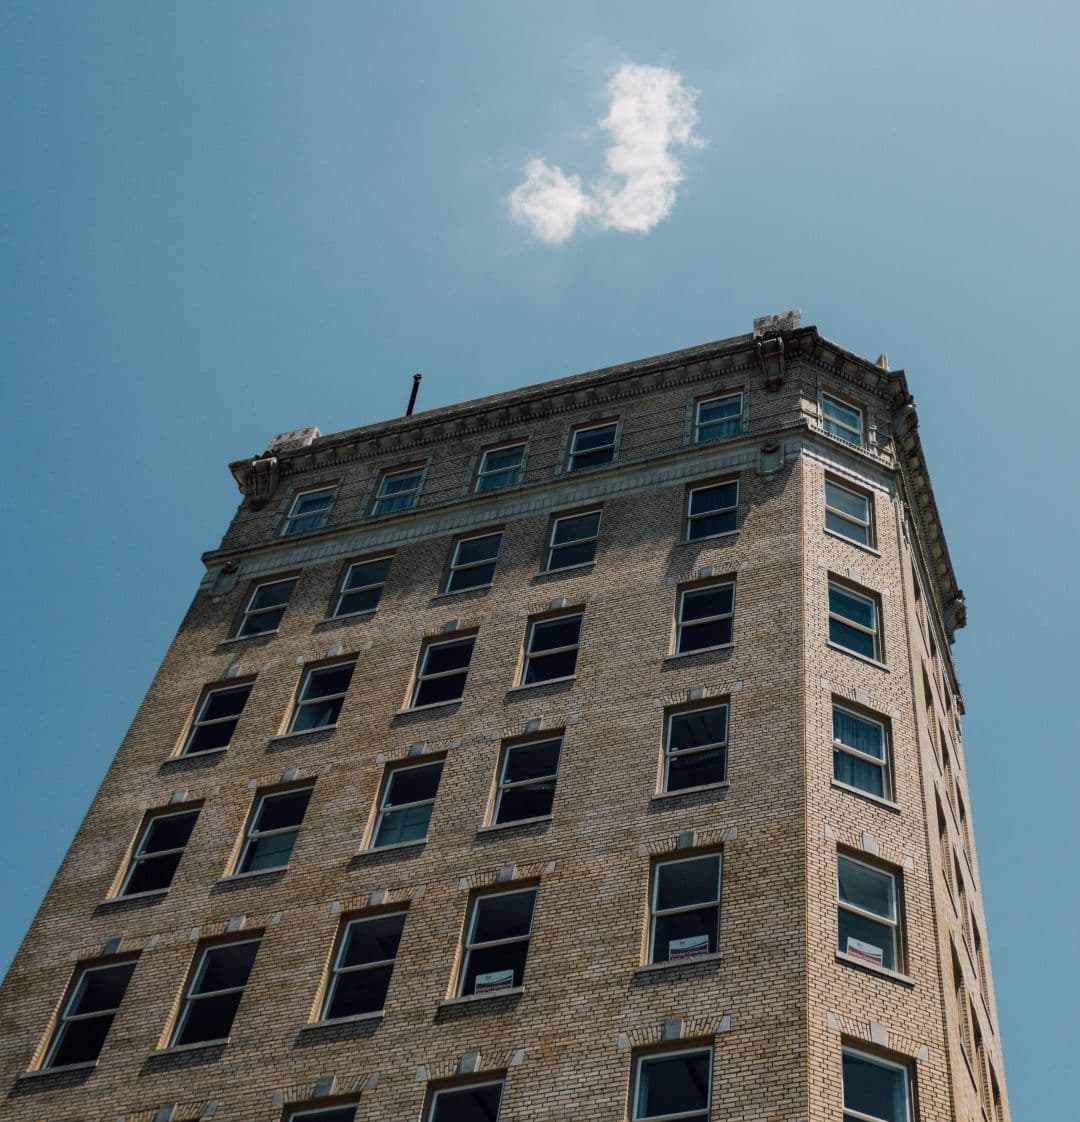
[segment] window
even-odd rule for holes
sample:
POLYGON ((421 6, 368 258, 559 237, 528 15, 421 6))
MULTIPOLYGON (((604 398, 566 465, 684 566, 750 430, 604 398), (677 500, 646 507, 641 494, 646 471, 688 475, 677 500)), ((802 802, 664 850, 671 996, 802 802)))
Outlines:
POLYGON ((398 767, 388 770, 384 784, 371 848, 379 848, 427 839, 430 820, 444 764, 443 759, 433 762, 414 766, 398 767))
POLYGON ((312 788, 308 786, 259 795, 247 828, 243 845, 234 874, 239 874, 283 868, 287 866, 312 793, 312 788))
POLYGON ((535 887, 522 890, 475 896, 472 901, 459 984, 459 995, 464 996, 492 993, 522 985, 531 931, 536 894, 535 887))
POLYGON ((320 528, 325 524, 337 491, 337 485, 297 494, 282 529, 282 536, 289 536, 320 528))
POLYGON ((716 484, 691 489, 688 495, 686 538, 691 541, 735 531, 737 527, 738 495, 739 487, 737 479, 716 484))
POLYGON ((616 438, 618 426, 617 421, 599 425, 579 428, 573 432, 567 471, 573 472, 610 463, 614 459, 616 438))
POLYGON ((169 887, 199 814, 198 808, 175 811, 162 811, 149 814, 140 833, 123 880, 118 896, 129 896, 152 891, 163 891, 169 887))
POLYGON ((475 488, 477 492, 486 492, 516 485, 520 480, 526 445, 522 443, 484 451, 478 471, 475 488))
POLYGON ((718 947, 720 910, 721 854, 717 852, 703 856, 659 862, 653 868, 650 932, 650 962, 673 962, 715 953, 718 947))
POLYGON ((336 723, 355 668, 355 662, 345 662, 308 670, 304 676, 289 729, 290 732, 299 732, 332 726, 336 723))
POLYGON ((42 1068, 55 1068, 92 1063, 97 1060, 126 991, 136 964, 133 959, 123 962, 84 967, 77 971, 69 988, 69 993, 59 1017, 42 1068))
POLYGON ((849 1048, 843 1048, 842 1059, 844 1122, 911 1122, 908 1068, 849 1048))
POLYGON ((869 659, 881 661, 881 642, 878 600, 874 597, 864 595, 830 580, 828 588, 829 606, 829 640, 838 646, 869 659))
POLYGON ((404 470, 384 473, 373 506, 373 515, 380 515, 407 510, 416 505, 423 477, 423 467, 417 467, 404 470))
POLYGON ((418 707, 462 700, 469 666, 475 643, 475 634, 464 638, 427 643, 422 647, 412 702, 412 707, 418 707))
POLYGON ((641 1056, 637 1062, 632 1119, 637 1122, 709 1122, 710 1112, 712 1052, 707 1048, 690 1051, 670 1052, 641 1056))
POLYGON ((873 500, 871 496, 825 479, 825 527, 840 536, 867 546, 874 545, 873 520, 873 500))
POLYGON ((271 633, 277 631, 298 578, 294 577, 257 584, 252 591, 244 610, 236 634, 237 638, 271 633))
POLYGON ((591 563, 595 560, 597 541, 603 511, 596 510, 553 519, 545 567, 545 571, 552 571, 591 563))
POLYGON ((379 603, 392 561, 392 557, 388 556, 372 560, 354 563, 348 567, 333 612, 333 617, 337 617, 374 611, 379 603))
POLYGON ((432 1094, 425 1122, 498 1122, 503 1086, 502 1081, 498 1081, 436 1090, 432 1094))
POLYGON ((885 726, 882 722, 855 713, 834 703, 832 712, 834 780, 882 798, 892 798, 888 752, 888 739, 885 726))
POLYGON ((197 1043, 227 1040, 259 947, 259 939, 202 946, 187 984, 179 1014, 170 1043, 173 1047, 197 1043))
POLYGON ((225 748, 229 744, 252 688, 250 683, 211 689, 205 693, 183 747, 182 754, 189 755, 225 748))
POLYGON ((479 536, 460 539, 454 547, 445 589, 449 593, 487 586, 492 583, 496 562, 501 545, 502 533, 498 532, 479 536))
POLYGON ((677 627, 676 632, 676 653, 681 654, 731 644, 732 636, 735 585, 732 580, 721 583, 683 590, 679 592, 677 627))
POLYGON ((701 444, 738 435, 742 428, 743 396, 741 392, 735 393, 699 401, 696 406, 694 444, 701 444))
POLYGON ((675 791, 723 782, 726 777, 726 768, 729 706, 724 704, 671 713, 667 715, 664 751, 663 791, 675 791))
POLYGON ((528 628, 525 657, 521 681, 522 685, 565 679, 575 675, 583 613, 531 621, 528 628))
POLYGON ((356 1105, 349 1105, 318 1109, 293 1111, 288 1114, 288 1122, 355 1122, 356 1105))
POLYGON ((821 400, 824 432, 856 445, 863 445, 863 415, 860 409, 823 392, 821 400))
POLYGON ((323 1010, 323 1020, 379 1012, 383 1009, 406 916, 404 912, 351 919, 344 924, 338 942, 323 1010))
POLYGON ((899 953, 897 895, 896 879, 892 874, 841 854, 838 858, 838 948, 840 952, 863 963, 898 971, 899 953))
POLYGON ((562 745, 561 737, 505 745, 500 766, 493 823, 502 824, 550 816, 552 808, 562 745))

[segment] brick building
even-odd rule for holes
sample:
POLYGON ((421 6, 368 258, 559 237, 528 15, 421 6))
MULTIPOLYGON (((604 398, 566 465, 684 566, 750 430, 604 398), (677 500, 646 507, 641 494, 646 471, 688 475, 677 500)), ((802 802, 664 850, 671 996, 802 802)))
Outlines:
POLYGON ((1008 1115, 950 645, 965 613, 940 527, 905 375, 841 349, 790 313, 757 321, 752 334, 345 432, 283 434, 260 456, 230 465, 244 498, 219 548, 205 555, 206 575, 0 991, 3 1119, 60 1122, 375 1122, 523 1122, 534 1119, 780 1122, 1004 1122, 1008 1115))

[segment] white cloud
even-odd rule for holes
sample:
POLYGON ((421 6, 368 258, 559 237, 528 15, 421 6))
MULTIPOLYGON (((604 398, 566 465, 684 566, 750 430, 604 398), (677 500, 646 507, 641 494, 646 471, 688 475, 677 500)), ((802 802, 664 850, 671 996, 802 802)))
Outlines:
POLYGON ((646 233, 670 214, 675 204, 677 186, 685 176, 672 149, 704 146, 693 131, 698 119, 695 103, 697 91, 685 86, 680 75, 668 69, 627 64, 621 67, 607 84, 612 99, 607 116, 598 124, 609 133, 613 142, 605 152, 608 174, 587 191, 582 188, 580 176, 570 175, 538 158, 530 161, 524 179, 509 196, 511 214, 541 240, 556 246, 568 241, 583 220, 593 220, 599 228, 646 233))

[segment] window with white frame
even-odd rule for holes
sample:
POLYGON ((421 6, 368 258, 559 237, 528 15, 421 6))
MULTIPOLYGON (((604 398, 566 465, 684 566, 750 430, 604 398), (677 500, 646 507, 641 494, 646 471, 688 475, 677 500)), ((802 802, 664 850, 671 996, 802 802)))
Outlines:
POLYGON ((207 690, 199 704, 196 714, 184 743, 182 754, 190 755, 227 748, 252 689, 252 682, 236 685, 217 687, 207 690))
POLYGON ((446 581, 445 592, 450 593, 489 586, 492 582, 502 539, 502 531, 459 539, 455 544, 446 581))
POLYGON ((282 536, 290 536, 320 528, 325 524, 337 492, 337 486, 333 485, 315 490, 303 492, 296 495, 282 529, 282 536))
POLYGON ((498 1122, 503 1091, 503 1082, 498 1080, 437 1089, 432 1091, 428 1109, 425 1118, 426 1122, 498 1122))
POLYGON ((504 745, 499 767, 498 784, 492 823, 498 825, 550 816, 559 769, 562 741, 562 737, 549 737, 544 739, 504 745))
POLYGON ((726 779, 729 705, 723 703, 685 710, 672 711, 667 713, 664 746, 663 790, 669 792, 721 783, 726 779))
POLYGON ((892 799, 892 792, 887 729, 883 722, 860 714, 834 703, 832 709, 834 779, 838 782, 882 798, 892 799))
POLYGON ((537 888, 515 890, 477 895, 472 898, 458 988, 459 997, 493 993, 522 986, 532 927, 537 888))
POLYGON ((718 950, 722 856, 720 851, 698 856, 674 859, 656 863, 653 868, 650 913, 649 961, 653 963, 680 961, 714 953, 718 950))
POLYGON ((283 868, 287 866, 310 800, 312 789, 311 785, 279 791, 272 791, 258 795, 245 832, 245 838, 236 864, 235 875, 283 868))
POLYGON ((297 578, 292 577, 258 583, 251 591, 236 630, 236 637, 246 637, 277 632, 289 600, 297 582, 297 578))
POLYGON ((169 1045, 175 1047, 188 1044, 223 1041, 227 1040, 259 947, 259 939, 201 945, 188 979, 169 1045))
POLYGON ((392 564, 392 555, 350 564, 346 572, 332 614, 334 618, 376 611, 392 564))
POLYGON ((842 1052, 844 1122, 912 1122, 909 1067, 846 1046, 842 1052))
POLYGON ((378 848, 421 841, 427 838, 430 821, 445 761, 440 759, 419 764, 399 766, 388 769, 384 779, 371 847, 378 848))
POLYGON ((822 393, 821 399, 823 427, 826 433, 856 445, 863 445, 863 413, 861 409, 827 393, 822 393))
POLYGON ((384 1006, 407 913, 403 911, 352 918, 344 922, 337 943, 323 1007, 322 1018, 327 1020, 380 1012, 384 1006))
POLYGON ((336 725, 355 667, 355 661, 350 661, 310 669, 304 674, 288 732, 302 732, 336 725))
POLYGON ((355 1122, 356 1108, 355 1104, 323 1108, 305 1109, 290 1111, 287 1117, 287 1122, 355 1122))
POLYGON ((690 541, 733 532, 737 529, 739 490, 738 480, 731 480, 690 489, 687 504, 686 539, 690 541))
POLYGON ((602 511, 598 509, 590 511, 553 518, 544 571, 553 571, 592 563, 595 558, 602 511))
POLYGON ((712 1070, 712 1048, 696 1048, 687 1050, 669 1051, 639 1056, 636 1063, 632 1116, 633 1122, 709 1122, 710 1114, 712 1070))
POLYGON ((871 495, 840 484, 826 477, 825 484, 825 527, 833 533, 866 546, 874 546, 873 499, 871 495))
POLYGON ((735 583, 731 579, 706 585, 679 590, 678 599, 675 652, 680 654, 729 645, 732 641, 735 583))
POLYGON ((520 481, 526 447, 525 442, 484 450, 477 474, 475 490, 480 493, 517 485, 520 481))
POLYGON ((468 671, 475 643, 475 634, 460 638, 426 642, 421 649, 412 700, 413 708, 462 700, 468 671))
POLYGON ((838 949, 841 953, 862 963, 895 971, 899 969, 900 950, 897 883, 895 875, 877 867, 844 855, 838 855, 838 949))
POLYGON ((616 421, 603 424, 579 427, 575 429, 572 435, 567 470, 573 472, 610 463, 614 460, 618 425, 616 421))
POLYGON ((199 808, 188 808, 151 811, 141 829, 118 893, 120 897, 168 889, 181 859, 199 814, 199 808))
POLYGON ((879 602, 876 596, 858 592, 847 586, 830 579, 828 585, 829 641, 844 649, 875 661, 881 661, 882 651, 879 602))
POLYGON ((373 515, 381 515, 410 509, 416 505, 422 483, 424 471, 423 467, 414 467, 405 470, 387 472, 382 476, 372 509, 373 515))
POLYGON ((566 679, 575 676, 583 614, 577 613, 533 620, 528 625, 524 660, 520 685, 526 685, 566 679))
POLYGON ((694 443, 699 444, 736 436, 741 432, 743 416, 743 393, 737 392, 699 401, 696 405, 695 418, 694 443))
POLYGON ((46 1070, 96 1062, 127 989, 136 964, 135 960, 85 966, 77 970, 70 985, 42 1065, 46 1070))

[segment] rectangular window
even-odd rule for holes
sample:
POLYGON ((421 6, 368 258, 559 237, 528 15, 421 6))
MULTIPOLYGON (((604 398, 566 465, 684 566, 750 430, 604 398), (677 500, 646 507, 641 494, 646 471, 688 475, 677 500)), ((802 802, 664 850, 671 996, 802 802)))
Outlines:
POLYGON ((525 685, 569 678, 575 675, 583 613, 530 621, 528 628, 524 663, 520 685, 525 685))
POLYGON ((146 892, 167 890, 171 883, 199 814, 197 808, 174 811, 162 811, 151 813, 145 821, 135 846, 118 895, 129 896, 146 892))
POLYGON ((136 966, 134 959, 123 962, 84 967, 76 972, 58 1020, 42 1067, 48 1069, 95 1062, 98 1058, 136 966))
POLYGON ((355 1122, 356 1105, 351 1104, 321 1109, 291 1111, 288 1115, 288 1122, 355 1122))
POLYGON ((696 404, 694 443, 699 444, 736 436, 740 433, 742 428, 743 396, 741 392, 735 393, 700 401, 696 404))
POLYGON ((336 725, 355 667, 355 661, 310 669, 305 673, 298 695, 296 705, 289 728, 289 732, 301 732, 336 725))
POLYGON ((691 541, 732 532, 737 529, 738 500, 739 487, 738 479, 691 489, 688 496, 687 511, 686 539, 691 541))
POLYGON ((490 993, 522 986, 537 889, 529 889, 479 895, 472 899, 458 990, 459 996, 490 993))
POLYGON ((279 869, 287 866, 312 794, 312 787, 308 786, 263 794, 258 797, 246 830, 244 843, 235 869, 236 874, 279 869))
POLYGON ((484 451, 478 471, 475 490, 479 492, 486 492, 516 485, 520 480, 526 446, 525 443, 518 444, 484 451))
POLYGON ((172 1047, 196 1043, 227 1040, 256 956, 260 941, 256 939, 203 946, 199 952, 186 986, 181 1007, 170 1043, 172 1047))
POLYGON ((830 580, 828 585, 829 615, 829 640, 838 646, 872 660, 881 661, 882 649, 880 627, 879 603, 876 597, 863 594, 830 580))
POLYGON ((245 607, 236 632, 236 637, 245 637, 276 632, 279 626, 289 600, 297 582, 297 577, 259 583, 253 589, 245 607))
POLYGON ((911 1122, 908 1068, 901 1065, 848 1048, 843 1048, 842 1059, 844 1122, 911 1122))
POLYGON ((838 858, 838 949, 842 953, 861 962, 895 971, 899 969, 899 928, 896 879, 892 874, 841 854, 838 858))
POLYGON ((434 1090, 431 1096, 426 1122, 498 1122, 503 1090, 502 1080, 434 1090))
POLYGON ((550 816, 559 768, 562 743, 561 736, 547 739, 507 745, 503 749, 493 820, 493 824, 502 824, 550 816))
POLYGON ((190 730, 185 740, 182 754, 189 755, 226 748, 229 744, 252 688, 252 683, 209 689, 200 703, 190 730))
POLYGON ((653 867, 650 930, 650 963, 673 962, 715 953, 718 948, 722 856, 717 852, 702 856, 659 862, 653 867))
POLYGON ((732 580, 679 591, 675 653, 687 653, 731 644, 732 636, 735 584, 732 580))
POLYGON ((492 582, 503 533, 497 532, 458 540, 454 547, 445 589, 449 593, 489 586, 492 582))
POLYGON ((384 782, 371 848, 379 848, 427 839, 430 820, 445 761, 441 760, 413 766, 396 767, 388 770, 384 782))
POLYGON ((573 472, 610 463, 614 460, 618 425, 616 421, 599 425, 578 428, 573 431, 567 471, 573 472))
POLYGON ((674 791, 720 783, 726 779, 726 771, 729 706, 725 704, 668 713, 664 749, 664 768, 663 791, 674 791))
POLYGON ((710 1122, 712 1050, 706 1048, 689 1051, 666 1052, 638 1057, 634 1087, 632 1119, 636 1122, 710 1122))
POLYGON ((297 494, 282 529, 282 536, 289 536, 320 528, 325 524, 331 507, 337 492, 337 485, 327 487, 297 494))
POLYGON ((874 546, 873 521, 873 500, 871 496, 825 479, 825 525, 827 529, 843 537, 867 546, 874 546))
POLYGON ((334 958, 322 1015, 324 1020, 380 1012, 384 1006, 406 917, 404 912, 351 919, 343 925, 334 958))
POLYGON ((595 558, 602 511, 596 510, 583 513, 564 516, 553 519, 545 567, 546 572, 592 563, 595 558))
POLYGON ((855 713, 838 705, 833 704, 833 751, 834 777, 836 781, 886 799, 892 798, 889 764, 887 730, 882 722, 855 713))
POLYGON ((821 399, 823 425, 825 432, 855 445, 863 445, 863 417, 862 410, 823 392, 821 399))
POLYGON ((475 634, 463 638, 441 641, 429 641, 422 647, 412 701, 412 708, 461 700, 464 693, 468 670, 475 643, 475 634))
POLYGON ((400 471, 388 472, 383 475, 372 510, 373 515, 381 515, 410 509, 416 505, 423 478, 423 467, 416 467, 400 471))
POLYGON ((338 617, 375 611, 379 603, 392 562, 392 555, 367 561, 358 562, 350 565, 347 570, 333 612, 333 617, 338 617))

